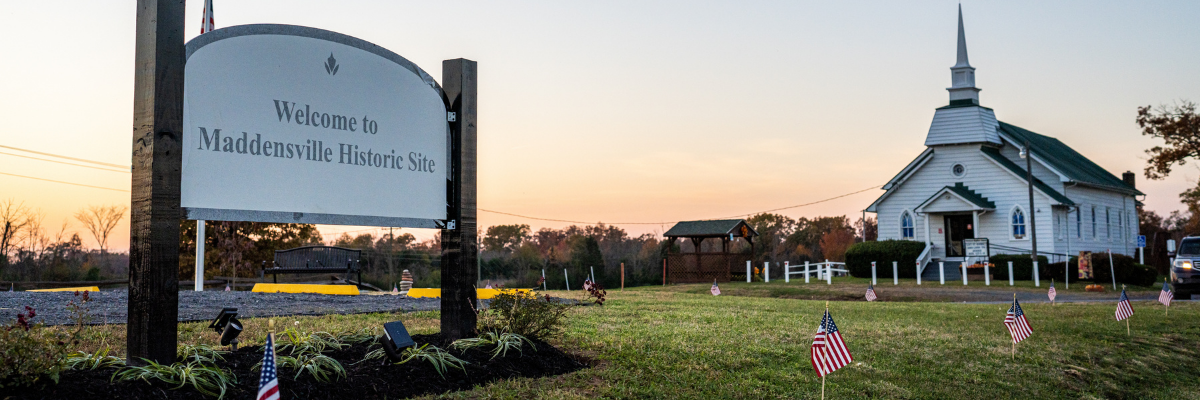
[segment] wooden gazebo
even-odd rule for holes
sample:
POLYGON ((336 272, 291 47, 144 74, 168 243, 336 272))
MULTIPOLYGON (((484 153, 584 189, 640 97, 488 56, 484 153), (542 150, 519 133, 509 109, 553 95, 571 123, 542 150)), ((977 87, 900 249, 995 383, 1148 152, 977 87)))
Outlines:
POLYGON ((753 253, 753 237, 759 235, 743 219, 727 220, 684 221, 676 224, 663 235, 673 244, 680 238, 691 240, 695 250, 690 253, 671 253, 668 249, 667 262, 667 274, 669 282, 676 283, 727 282, 731 280, 731 271, 743 264, 753 253), (743 237, 751 246, 749 254, 741 254, 729 253, 730 242, 743 237), (720 252, 701 252, 703 240, 717 238, 722 241, 720 252))

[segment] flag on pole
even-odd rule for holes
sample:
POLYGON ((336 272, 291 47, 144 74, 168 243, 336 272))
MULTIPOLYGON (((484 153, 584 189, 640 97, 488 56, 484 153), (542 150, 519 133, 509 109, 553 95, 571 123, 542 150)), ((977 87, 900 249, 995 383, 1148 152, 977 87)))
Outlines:
POLYGON ((200 33, 203 34, 211 31, 215 29, 215 25, 213 15, 213 7, 212 0, 205 0, 203 14, 202 24, 200 33))
POLYGON ((813 366, 819 376, 824 376, 849 364, 853 359, 844 342, 828 310, 826 310, 811 347, 811 357, 813 366))
POLYGON ((872 285, 869 284, 868 288, 865 295, 867 301, 873 301, 877 299, 877 297, 872 285))
POLYGON ((714 282, 710 290, 711 294, 715 296, 717 296, 721 294, 721 292, 717 284, 716 280, 714 280, 714 282))
POLYGON ((225 287, 224 291, 231 291, 231 287, 227 284, 226 289, 225 287))
POLYGON ((1056 298, 1056 291, 1053 280, 1048 291, 1048 295, 1050 302, 1054 302, 1056 298))
POLYGON ((395 283, 394 282, 393 288, 391 292, 393 294, 398 294, 399 292, 397 287, 395 283))
POLYGON ((1119 301, 1115 314, 1116 320, 1120 321, 1130 317, 1134 314, 1129 300, 1124 289, 1122 289, 1121 295, 1119 301))
POLYGON ((1031 335, 1032 332, 1024 313, 1017 300, 1014 297, 1014 302, 1006 314, 1004 322, 1012 338, 1014 344, 1022 341, 1031 335))
POLYGON ((1158 301, 1164 305, 1169 307, 1170 304, 1173 299, 1173 294, 1166 280, 1165 279, 1163 284, 1158 301))
POLYGON ((266 340, 264 357, 262 363, 261 375, 258 394, 256 400, 279 400, 280 398, 275 356, 273 345, 273 334, 269 333, 266 340))

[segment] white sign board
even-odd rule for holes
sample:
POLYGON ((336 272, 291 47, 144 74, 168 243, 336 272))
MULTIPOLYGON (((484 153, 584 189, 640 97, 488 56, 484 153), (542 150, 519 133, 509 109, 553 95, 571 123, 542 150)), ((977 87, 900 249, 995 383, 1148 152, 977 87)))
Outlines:
POLYGON ((973 258, 990 258, 988 238, 978 238, 976 239, 964 239, 963 242, 965 256, 973 258))
POLYGON ((352 37, 318 29, 285 25, 244 25, 221 29, 199 36, 188 43, 185 76, 183 154, 180 201, 188 219, 438 228, 446 220, 449 130, 444 95, 435 81, 411 62, 383 48, 352 37))

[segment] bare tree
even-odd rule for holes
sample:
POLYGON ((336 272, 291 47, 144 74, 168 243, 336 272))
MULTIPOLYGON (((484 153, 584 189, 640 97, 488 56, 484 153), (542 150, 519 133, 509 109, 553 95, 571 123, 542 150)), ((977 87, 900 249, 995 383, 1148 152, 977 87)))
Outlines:
POLYGON ((121 205, 112 205, 110 206, 90 206, 77 212, 74 217, 81 222, 89 232, 93 235, 99 246, 102 254, 106 251, 108 238, 112 231, 123 217, 128 207, 121 205))
POLYGON ((15 242, 19 233, 24 232, 30 221, 29 215, 31 211, 22 203, 17 203, 11 198, 0 202, 0 260, 6 260, 10 249, 15 247, 15 242))

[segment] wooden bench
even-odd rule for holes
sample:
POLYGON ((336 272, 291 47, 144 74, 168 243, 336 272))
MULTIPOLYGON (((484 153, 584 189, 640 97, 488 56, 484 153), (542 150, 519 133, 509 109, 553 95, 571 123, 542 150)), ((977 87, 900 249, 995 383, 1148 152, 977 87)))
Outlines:
POLYGON ((347 275, 342 279, 348 281, 351 274, 356 274, 358 278, 357 282, 361 283, 361 250, 329 246, 308 246, 275 251, 273 266, 269 268, 264 264, 262 270, 264 276, 268 274, 272 275, 274 283, 278 283, 278 274, 334 273, 343 273, 347 275))

